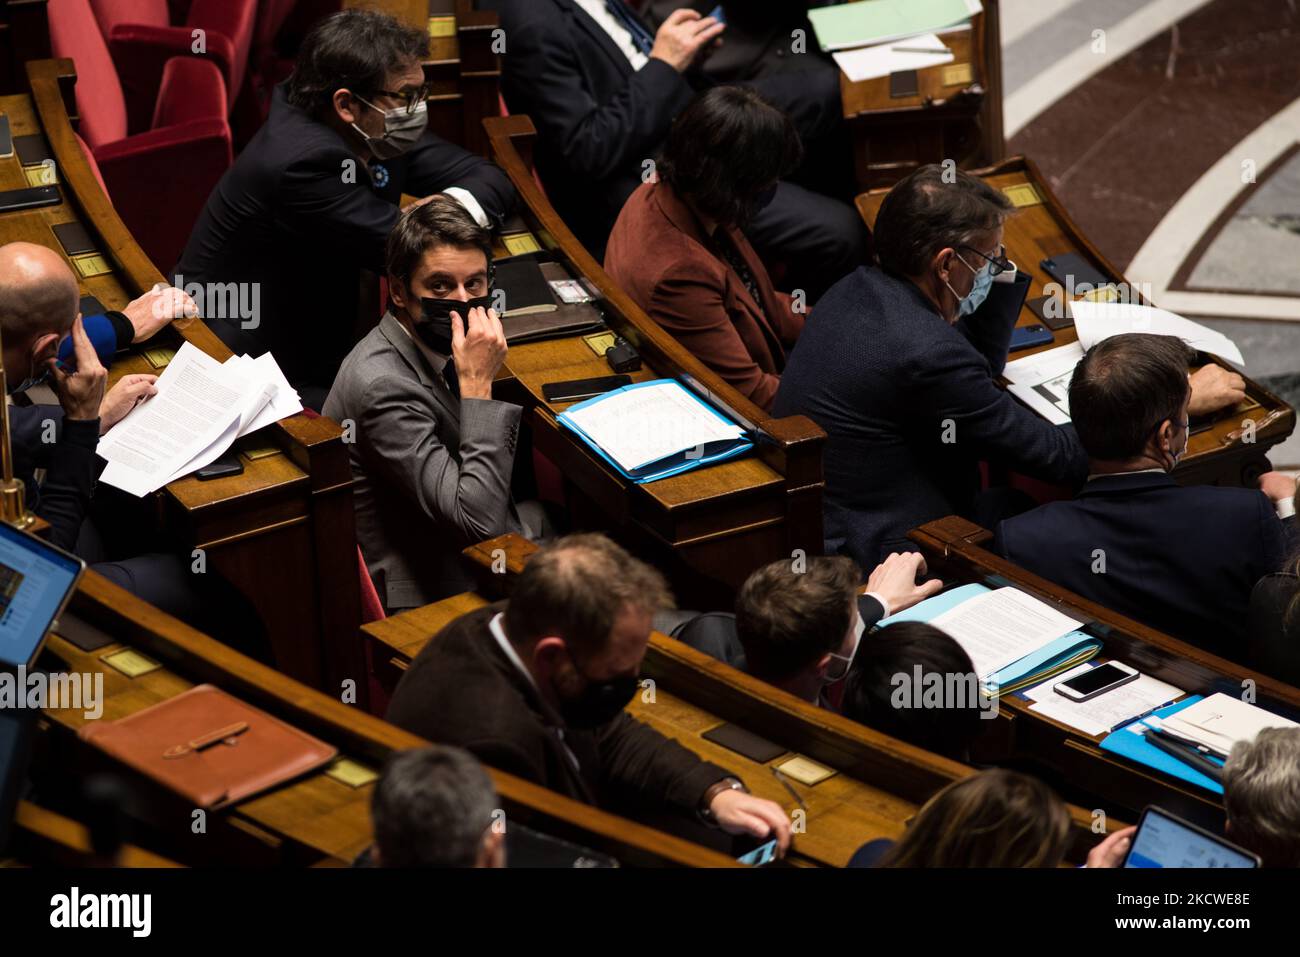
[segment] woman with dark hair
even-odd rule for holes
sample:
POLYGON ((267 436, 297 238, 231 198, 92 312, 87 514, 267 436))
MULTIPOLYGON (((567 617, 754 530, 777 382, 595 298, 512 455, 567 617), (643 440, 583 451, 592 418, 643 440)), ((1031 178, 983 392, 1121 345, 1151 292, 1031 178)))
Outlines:
POLYGON ((806 299, 777 292, 762 261, 743 234, 746 227, 776 194, 779 180, 800 165, 804 151, 792 120, 750 88, 721 86, 704 93, 676 119, 657 167, 658 177, 638 188, 624 206, 607 245, 604 268, 638 305, 685 347, 760 407, 769 408, 788 354, 803 326, 806 299))
MULTIPOLYGON (((1062 865, 1070 845, 1070 816, 1064 803, 1044 782, 1020 773, 992 768, 947 785, 926 802, 898 842, 874 841, 859 849, 850 862, 849 867, 951 867, 1052 868, 1062 865)), ((1088 853, 1087 867, 1120 867, 1128 850, 1135 827, 1113 832, 1088 853)))

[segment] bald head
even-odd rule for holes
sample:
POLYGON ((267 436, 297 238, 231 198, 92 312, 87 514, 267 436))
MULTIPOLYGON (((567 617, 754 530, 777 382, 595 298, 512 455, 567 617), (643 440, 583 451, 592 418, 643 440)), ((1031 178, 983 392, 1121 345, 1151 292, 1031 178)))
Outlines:
POLYGON ((12 348, 25 350, 35 340, 49 334, 61 337, 69 331, 78 313, 79 291, 75 276, 63 258, 49 248, 25 242, 15 242, 0 247, 0 327, 6 351, 12 348))

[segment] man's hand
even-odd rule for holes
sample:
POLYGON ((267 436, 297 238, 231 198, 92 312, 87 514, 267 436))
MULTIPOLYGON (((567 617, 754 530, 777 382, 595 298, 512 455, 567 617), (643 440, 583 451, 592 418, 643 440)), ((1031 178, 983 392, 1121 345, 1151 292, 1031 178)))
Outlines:
POLYGON ((944 584, 938 579, 931 579, 918 585, 916 579, 926 574, 927 568, 924 558, 919 552, 891 554, 871 572, 865 590, 880 595, 889 604, 886 610, 889 615, 896 614, 941 591, 944 584))
POLYGON ((783 808, 775 802, 738 790, 723 790, 713 798, 709 809, 720 828, 730 834, 750 834, 758 838, 769 838, 774 836, 777 840, 779 854, 783 856, 790 844, 791 834, 790 821, 783 808))
POLYGON ((451 311, 452 331, 452 352, 463 398, 491 399, 492 395, 492 382, 507 356, 507 344, 501 323, 494 310, 477 307, 468 311, 468 327, 463 323, 460 312, 451 311))
POLYGON ((1086 864, 1089 869, 1100 868, 1117 868, 1121 867, 1131 845, 1132 838, 1137 829, 1134 825, 1106 836, 1104 840, 1093 848, 1087 855, 1086 864))
POLYGON ((1191 396, 1189 407, 1189 415, 1194 417, 1209 414, 1236 404, 1245 398, 1245 383, 1242 376, 1211 362, 1190 376, 1191 396))
POLYGON ((133 343, 147 341, 174 319, 197 316, 198 309, 191 297, 182 290, 159 283, 149 292, 129 303, 123 311, 133 326, 134 332, 133 343))
POLYGON ((726 25, 711 17, 704 17, 697 11, 687 8, 673 11, 658 30, 650 56, 664 61, 680 73, 689 69, 701 52, 723 33, 726 25))
POLYGON ((1262 474, 1259 480, 1260 488, 1272 502, 1276 504, 1285 501, 1294 501, 1297 489, 1297 480, 1277 471, 1272 471, 1262 474))
POLYGON ((141 401, 156 394, 157 390, 155 386, 157 376, 149 374, 134 374, 125 376, 107 392, 100 406, 99 412, 100 424, 100 434, 104 435, 119 422, 141 401))
POLYGON ((56 357, 46 359, 50 374, 49 384, 58 398, 68 420, 93 420, 98 418, 107 378, 107 371, 101 363, 85 331, 82 319, 79 314, 71 330, 77 370, 70 374, 60 369, 56 357))

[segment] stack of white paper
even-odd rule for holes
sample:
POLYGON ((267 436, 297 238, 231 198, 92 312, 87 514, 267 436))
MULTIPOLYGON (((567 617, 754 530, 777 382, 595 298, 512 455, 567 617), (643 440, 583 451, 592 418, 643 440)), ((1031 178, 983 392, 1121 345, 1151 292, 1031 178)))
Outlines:
POLYGON ((157 379, 157 394, 136 407, 99 441, 97 453, 109 463, 99 480, 140 497, 210 463, 225 453, 237 438, 302 410, 301 401, 269 353, 256 359, 246 356, 232 357, 222 364, 187 341, 157 379))
POLYGON ((1225 757, 1238 741, 1252 741, 1262 729, 1272 727, 1298 727, 1297 723, 1225 694, 1216 693, 1164 719, 1164 727, 1175 734, 1198 742, 1225 757))
POLYGON ((953 62, 954 55, 935 33, 927 33, 856 49, 833 52, 833 58, 850 81, 857 82, 890 75, 895 72, 921 69, 953 62))
POLYGON ((1085 352, 1078 342, 1037 353, 1006 363, 1003 373, 1009 384, 1008 389, 1014 395, 1053 424, 1062 425, 1070 422, 1068 392, 1074 369, 1085 352))
POLYGON ((1145 333, 1174 336, 1182 339, 1193 348, 1219 356, 1244 367, 1244 359, 1237 345, 1223 334, 1173 313, 1155 307, 1133 303, 1108 303, 1080 300, 1069 303, 1080 343, 1085 351, 1110 336, 1127 333, 1145 333))
POLYGON ((1183 690, 1144 674, 1130 682, 1087 701, 1077 702, 1058 694, 1054 689, 1055 685, 1090 670, 1094 666, 1085 663, 1026 691, 1026 697, 1035 702, 1030 709, 1052 719, 1092 735, 1106 734, 1130 720, 1147 715, 1152 711, 1181 697, 1183 690))
POLYGON ((930 624, 951 636, 968 654, 981 682, 994 673, 1079 628, 1083 622, 1070 618, 1043 602, 1012 587, 1004 587, 975 596, 931 620, 930 624))

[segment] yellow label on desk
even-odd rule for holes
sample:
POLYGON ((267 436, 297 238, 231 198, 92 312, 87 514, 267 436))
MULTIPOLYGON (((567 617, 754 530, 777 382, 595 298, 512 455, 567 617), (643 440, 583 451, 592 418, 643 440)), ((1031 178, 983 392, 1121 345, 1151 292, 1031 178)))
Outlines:
POLYGON ((1043 200, 1041 195, 1033 184, 1023 183, 1006 187, 1003 191, 1007 198, 1017 207, 1025 207, 1042 204, 1043 200))
POLYGON ((130 678, 135 678, 162 668, 160 664, 131 649, 124 649, 105 656, 101 658, 102 662, 109 665, 130 678))
POLYGON ((250 461, 254 461, 264 458, 273 456, 281 453, 281 449, 275 446, 260 446, 258 447, 241 450, 241 454, 250 461))
POLYGON ((455 36, 457 27, 455 16, 437 16, 429 18, 427 26, 429 38, 442 38, 455 36))
POLYGON ((168 348, 153 348, 144 350, 143 355, 152 367, 160 369, 165 368, 176 355, 176 350, 168 348))
POLYGON ((616 338, 613 333, 605 332, 582 337, 584 341, 598 357, 604 358, 607 350, 616 344, 616 338))
POLYGON ((29 186, 34 187, 54 185, 58 184, 57 166, 52 162, 23 167, 24 175, 29 186))
POLYGON ((521 233, 503 236, 501 240, 511 255, 522 255, 542 251, 542 247, 531 232, 521 233))
POLYGON ((963 85, 970 84, 973 79, 972 64, 968 63, 953 64, 945 66, 941 75, 942 79, 942 85, 947 86, 963 85))
POLYGON ((102 254, 96 253, 72 257, 71 261, 82 278, 87 279, 112 273, 112 267, 102 254))
POLYGON ((359 788, 377 780, 379 776, 376 772, 358 763, 346 758, 340 758, 324 771, 326 775, 352 788, 359 788))
POLYGON ((794 756, 776 767, 781 773, 802 784, 810 786, 815 785, 838 773, 801 756, 794 756))

